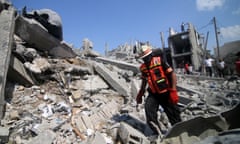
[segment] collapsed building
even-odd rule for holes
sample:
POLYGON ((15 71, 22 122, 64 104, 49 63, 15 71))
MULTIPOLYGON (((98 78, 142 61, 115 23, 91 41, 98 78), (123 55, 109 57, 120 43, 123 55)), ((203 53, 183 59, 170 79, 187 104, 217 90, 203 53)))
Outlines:
POLYGON ((187 23, 188 28, 186 29, 188 30, 182 29, 182 31, 177 33, 171 28, 170 29, 170 34, 168 38, 169 47, 171 54, 170 52, 171 61, 170 62, 174 68, 179 68, 182 63, 188 63, 193 66, 193 70, 196 71, 198 71, 201 66, 202 66, 204 58, 204 54, 205 52, 203 46, 204 46, 203 41, 199 34, 191 23, 187 23))
MULTIPOLYGON (((44 143, 49 144, 69 143, 74 144, 80 143, 85 144, 92 144, 96 143, 103 144, 121 143, 138 144, 148 144, 152 143, 151 136, 151 131, 145 123, 145 117, 143 105, 136 106, 135 97, 139 88, 139 64, 134 57, 125 59, 124 55, 109 58, 101 56, 91 49, 86 48, 82 51, 77 51, 53 35, 40 23, 34 19, 25 17, 17 12, 9 2, 1 1, 0 6, 0 30, 1 78, 0 115, 1 113, 0 140, 1 143, 32 144, 44 143)), ((159 123, 161 126, 161 130, 167 132, 166 134, 159 132, 159 138, 153 142, 160 144, 171 143, 189 144, 194 143, 239 143, 239 112, 240 81, 238 77, 234 76, 227 79, 192 76, 182 75, 178 75, 178 87, 180 99, 181 115, 183 122, 171 126, 163 110, 160 109, 159 118, 159 123)))

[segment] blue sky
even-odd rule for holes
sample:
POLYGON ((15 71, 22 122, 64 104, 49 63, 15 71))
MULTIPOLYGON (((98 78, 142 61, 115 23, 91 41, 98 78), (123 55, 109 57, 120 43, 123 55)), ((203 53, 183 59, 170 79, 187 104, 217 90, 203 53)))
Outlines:
POLYGON ((26 5, 28 13, 29 11, 46 8, 51 9, 58 13, 62 19, 63 31, 63 40, 79 49, 82 45, 82 39, 87 38, 93 42, 93 49, 99 53, 104 54, 105 44, 107 43, 109 49, 113 49, 121 45, 126 43, 130 44, 135 41, 149 41, 154 47, 161 47, 160 32, 163 32, 166 46, 169 33, 169 28, 171 27, 176 31, 180 31, 180 26, 183 21, 185 23, 190 22, 195 26, 198 32, 206 36, 206 35, 209 30, 208 49, 212 50, 216 46, 216 42, 214 30, 214 26, 211 21, 215 16, 219 33, 219 42, 220 46, 227 42, 238 40, 240 40, 240 0, 42 0, 38 1, 32 0, 10 0, 16 9, 20 10, 26 5))

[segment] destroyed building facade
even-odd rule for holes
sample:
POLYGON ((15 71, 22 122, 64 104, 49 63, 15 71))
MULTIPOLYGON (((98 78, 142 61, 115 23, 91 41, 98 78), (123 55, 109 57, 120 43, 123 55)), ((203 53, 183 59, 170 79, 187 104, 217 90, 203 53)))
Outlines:
POLYGON ((179 68, 179 66, 182 62, 191 64, 193 67, 193 68, 195 71, 199 69, 202 64, 204 56, 203 44, 200 36, 199 35, 199 34, 191 23, 187 23, 188 28, 187 29, 177 33, 171 28, 170 29, 170 34, 168 38, 168 42, 169 48, 171 52, 171 61, 170 62, 174 68, 179 68))

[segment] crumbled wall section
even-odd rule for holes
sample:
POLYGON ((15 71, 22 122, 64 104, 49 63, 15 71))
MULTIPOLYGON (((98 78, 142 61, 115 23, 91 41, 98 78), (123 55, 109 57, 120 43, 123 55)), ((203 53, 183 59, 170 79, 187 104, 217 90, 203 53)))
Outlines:
POLYGON ((4 101, 4 92, 6 80, 9 64, 13 40, 14 24, 15 24, 14 15, 14 9, 11 9, 7 11, 5 10, 1 11, 0 16, 0 68, 1 66, 0 75, 0 117, 1 119, 3 115, 4 101))

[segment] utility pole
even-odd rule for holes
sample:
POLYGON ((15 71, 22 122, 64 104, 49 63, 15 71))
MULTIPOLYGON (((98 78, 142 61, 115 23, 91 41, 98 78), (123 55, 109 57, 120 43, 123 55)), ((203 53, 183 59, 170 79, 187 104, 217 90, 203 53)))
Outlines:
POLYGON ((163 57, 165 61, 167 60, 166 57, 165 50, 165 46, 163 33, 164 32, 160 32, 161 40, 163 53, 163 57))
POLYGON ((204 46, 204 59, 206 59, 207 53, 207 45, 208 41, 209 31, 207 33, 206 40, 204 46))
POLYGON ((207 46, 208 40, 209 32, 208 30, 207 34, 204 45, 204 53, 203 64, 202 71, 205 76, 206 74, 205 62, 207 55, 207 46))
POLYGON ((220 58, 219 47, 218 35, 216 23, 216 19, 214 16, 213 20, 215 32, 216 41, 217 47, 217 62, 220 58))

